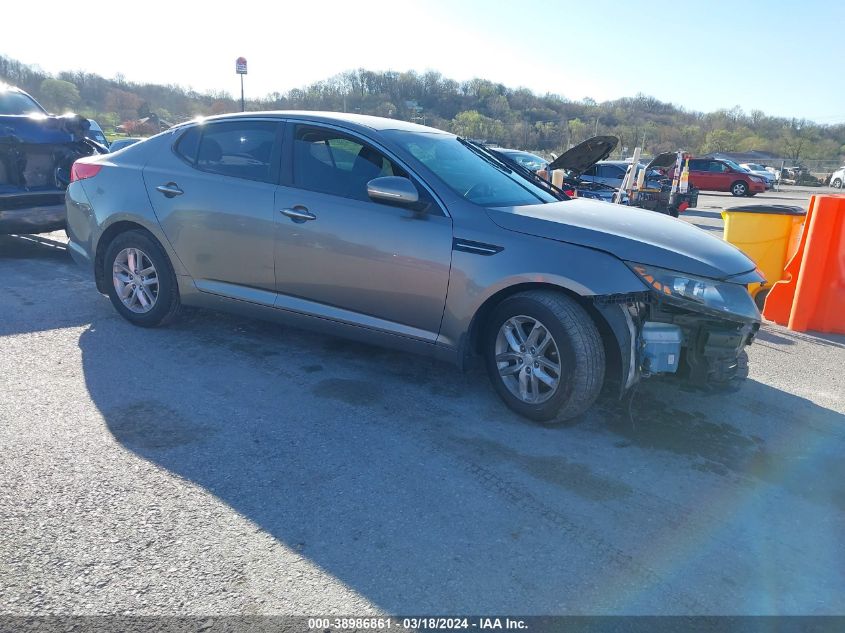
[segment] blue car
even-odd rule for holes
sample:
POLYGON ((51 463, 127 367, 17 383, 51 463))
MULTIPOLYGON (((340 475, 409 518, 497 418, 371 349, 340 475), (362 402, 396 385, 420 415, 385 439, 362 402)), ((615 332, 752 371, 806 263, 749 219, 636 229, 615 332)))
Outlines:
POLYGON ((71 179, 71 167, 78 158, 103 153, 107 150, 86 136, 91 125, 86 118, 72 114, 58 116, 50 115, 32 96, 17 88, 0 83, 0 233, 42 233, 64 228, 66 221, 64 193, 71 179))

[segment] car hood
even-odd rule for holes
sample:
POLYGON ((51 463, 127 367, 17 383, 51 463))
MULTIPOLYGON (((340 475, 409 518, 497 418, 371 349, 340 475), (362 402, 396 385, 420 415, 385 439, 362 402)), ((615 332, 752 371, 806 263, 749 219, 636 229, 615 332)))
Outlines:
POLYGON ((70 114, 61 116, 43 115, 0 115, 0 142, 38 144, 42 143, 55 144, 70 143, 83 139, 90 126, 88 120, 78 115, 70 114))
POLYGON ((667 170, 675 166, 677 159, 677 152, 665 152, 660 154, 659 154, 652 159, 645 168, 647 173, 652 170, 657 169, 662 169, 667 170))
POLYGON ((690 274, 717 279, 724 279, 752 271, 756 268, 754 262, 732 245, 684 221, 656 212, 594 200, 574 199, 560 202, 516 207, 503 207, 487 209, 491 220, 501 227, 511 231, 574 244, 606 252, 623 260, 656 266, 690 274))
POLYGON ((581 174, 598 161, 606 159, 618 144, 619 140, 616 136, 595 136, 573 147, 557 158, 549 165, 548 170, 563 169, 577 174, 581 174))

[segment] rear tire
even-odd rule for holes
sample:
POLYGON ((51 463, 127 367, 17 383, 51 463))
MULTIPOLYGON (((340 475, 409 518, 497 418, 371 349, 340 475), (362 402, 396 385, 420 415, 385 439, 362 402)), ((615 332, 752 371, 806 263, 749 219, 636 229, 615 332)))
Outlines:
POLYGON ((117 235, 107 247, 104 259, 104 272, 109 297, 117 312, 132 324, 143 327, 156 327, 166 324, 176 317, 180 308, 180 301, 175 273, 168 257, 159 244, 146 231, 132 230, 117 235))
POLYGON ((733 196, 740 197, 745 197, 748 193, 748 186, 745 182, 741 181, 737 181, 731 184, 730 191, 733 196))
POLYGON ((837 178, 830 183, 832 187, 837 189, 841 189, 843 185, 843 181, 841 179, 837 178))
POLYGON ((496 307, 487 322, 483 340, 485 362, 490 379, 498 394, 509 408, 523 416, 548 425, 560 424, 581 414, 593 404, 602 389, 606 366, 604 346, 596 325, 586 311, 574 300, 559 292, 534 290, 509 296, 496 307))

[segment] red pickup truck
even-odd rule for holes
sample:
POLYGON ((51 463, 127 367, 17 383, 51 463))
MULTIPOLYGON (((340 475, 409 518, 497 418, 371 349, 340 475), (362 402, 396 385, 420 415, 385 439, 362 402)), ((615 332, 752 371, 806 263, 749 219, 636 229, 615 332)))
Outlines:
POLYGON ((754 175, 730 160, 722 159, 692 158, 689 162, 689 182, 691 186, 700 190, 729 192, 736 196, 751 196, 766 191, 765 181, 760 177, 754 175))

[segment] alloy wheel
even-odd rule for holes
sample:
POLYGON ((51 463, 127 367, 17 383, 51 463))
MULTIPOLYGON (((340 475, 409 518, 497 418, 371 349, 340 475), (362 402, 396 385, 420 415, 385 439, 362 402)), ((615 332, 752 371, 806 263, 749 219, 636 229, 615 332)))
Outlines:
POLYGON ((155 306, 159 292, 159 283, 157 271, 148 255, 137 248, 125 248, 118 253, 113 263, 113 282, 118 297, 126 308, 135 313, 142 314, 149 312, 155 306))
POLYGON ((550 331, 538 320, 532 317, 520 315, 512 317, 503 323, 499 330, 495 344, 495 361, 501 380, 510 392, 521 401, 528 404, 537 404, 545 402, 555 394, 559 386, 561 378, 561 363, 558 347, 550 331))

